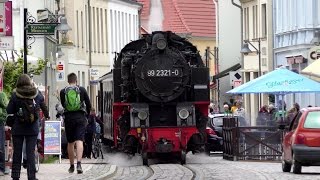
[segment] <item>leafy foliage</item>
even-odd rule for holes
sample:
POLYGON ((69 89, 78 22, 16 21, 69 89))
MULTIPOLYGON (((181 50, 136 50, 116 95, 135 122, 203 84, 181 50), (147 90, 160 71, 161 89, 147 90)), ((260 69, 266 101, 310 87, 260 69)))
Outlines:
MULTIPOLYGON (((23 75, 23 61, 24 61, 22 57, 18 57, 17 61, 7 61, 3 62, 4 64, 4 73, 3 86, 4 91, 8 97, 10 97, 13 90, 15 88, 16 82, 18 78, 22 73, 23 75)), ((34 64, 28 63, 28 74, 40 75, 43 71, 47 62, 44 60, 40 58, 39 58, 37 62, 37 64, 34 64)))

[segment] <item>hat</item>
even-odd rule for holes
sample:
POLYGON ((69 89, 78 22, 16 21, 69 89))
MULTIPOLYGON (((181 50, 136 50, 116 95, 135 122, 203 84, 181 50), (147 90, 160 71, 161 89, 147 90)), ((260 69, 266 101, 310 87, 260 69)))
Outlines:
POLYGON ((230 105, 226 104, 222 107, 227 108, 229 108, 229 106, 230 105))

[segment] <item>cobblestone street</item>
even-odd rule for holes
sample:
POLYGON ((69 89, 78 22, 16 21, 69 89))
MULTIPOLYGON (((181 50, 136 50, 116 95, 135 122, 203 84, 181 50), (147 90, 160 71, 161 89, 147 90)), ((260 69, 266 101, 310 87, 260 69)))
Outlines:
MULTIPOLYGON (((259 162, 237 161, 231 161, 223 160, 221 155, 211 155, 210 157, 206 155, 196 155, 188 154, 187 159, 187 164, 183 166, 176 162, 158 162, 152 159, 149 167, 143 166, 139 155, 131 158, 122 154, 106 154, 106 158, 104 160, 84 159, 83 164, 84 173, 81 175, 75 174, 70 174, 66 171, 69 167, 68 161, 64 159, 61 164, 41 164, 39 173, 37 175, 38 179, 43 180, 70 179, 99 179, 122 180, 161 180, 159 179, 174 180, 229 180, 233 179, 242 180, 283 180, 292 179, 315 180, 320 179, 320 167, 303 167, 301 176, 291 173, 283 173, 281 167, 281 163, 277 162, 259 162)), ((26 180, 26 170, 23 168, 21 175, 21 180, 26 180)), ((10 176, 5 176, 4 180, 9 180, 10 176)))

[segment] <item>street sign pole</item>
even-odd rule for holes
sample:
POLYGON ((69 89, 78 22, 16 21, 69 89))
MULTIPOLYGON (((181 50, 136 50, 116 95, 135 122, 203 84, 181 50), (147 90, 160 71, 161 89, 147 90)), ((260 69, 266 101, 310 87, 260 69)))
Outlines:
POLYGON ((24 59, 24 74, 27 74, 27 50, 28 49, 27 45, 28 47, 27 42, 27 8, 24 8, 24 51, 23 55, 24 59))

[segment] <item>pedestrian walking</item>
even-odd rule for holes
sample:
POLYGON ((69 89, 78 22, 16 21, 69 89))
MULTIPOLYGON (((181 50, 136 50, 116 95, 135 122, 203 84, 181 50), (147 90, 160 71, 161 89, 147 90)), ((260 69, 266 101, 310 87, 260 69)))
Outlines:
POLYGON ((88 118, 88 124, 86 128, 85 137, 84 153, 85 155, 84 157, 91 159, 92 147, 93 136, 96 130, 96 120, 97 118, 95 114, 95 110, 93 107, 90 112, 90 114, 88 118))
POLYGON ((85 88, 77 85, 77 77, 75 73, 70 73, 67 77, 69 85, 60 91, 60 97, 61 103, 65 110, 64 112, 65 120, 64 119, 66 136, 68 143, 68 155, 70 164, 69 173, 73 173, 75 169, 74 164, 74 158, 75 144, 76 146, 77 168, 77 173, 80 174, 83 172, 81 165, 81 163, 83 152, 83 143, 86 129, 87 121, 87 117, 86 119, 87 112, 90 112, 91 106, 90 102, 89 97, 85 88))
MULTIPOLYGON (((39 89, 37 89, 38 91, 37 100, 42 103, 37 103, 39 104, 37 108, 39 109, 40 108, 43 112, 47 111, 48 113, 47 106, 46 106, 44 101, 44 97, 43 95, 39 89)), ((22 165, 26 170, 27 166, 27 162, 26 145, 26 140, 23 141, 23 147, 22 149, 23 155, 22 165)), ((39 132, 37 138, 37 144, 36 142, 37 149, 39 153, 43 153, 43 148, 41 142, 41 131, 39 130, 39 132)), ((39 124, 39 128, 40 130, 41 128, 41 121, 40 116, 37 117, 40 119, 38 119, 40 123, 39 124)), ((34 83, 32 79, 31 79, 34 86, 37 88, 37 87, 34 83)), ((47 114, 46 118, 49 119, 49 115, 47 114)))
POLYGON ((5 133, 5 123, 7 115, 7 113, 6 109, 8 104, 8 100, 6 95, 4 92, 0 92, 0 176, 5 176, 3 175, 10 173, 6 170, 5 165, 5 140, 6 142, 5 133))
POLYGON ((11 177, 15 180, 18 180, 20 177, 23 141, 26 140, 26 153, 28 161, 27 162, 27 172, 28 180, 36 180, 35 157, 35 147, 37 142, 37 138, 39 131, 39 115, 40 107, 43 107, 43 112, 45 117, 49 119, 48 111, 43 98, 44 97, 37 93, 39 92, 32 82, 30 77, 26 74, 22 74, 18 79, 16 84, 16 88, 13 93, 9 102, 7 109, 7 113, 13 115, 12 133, 13 147, 13 157, 11 177))

